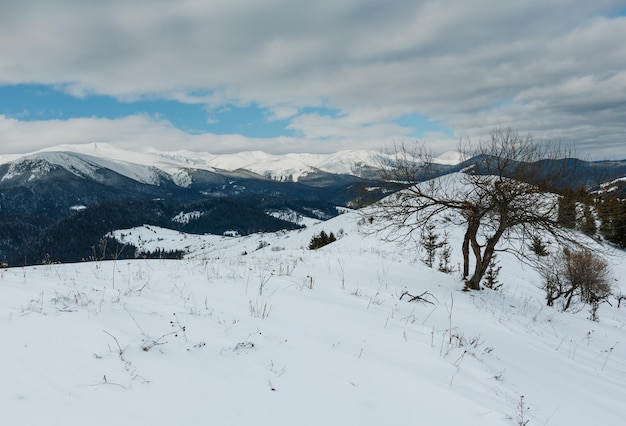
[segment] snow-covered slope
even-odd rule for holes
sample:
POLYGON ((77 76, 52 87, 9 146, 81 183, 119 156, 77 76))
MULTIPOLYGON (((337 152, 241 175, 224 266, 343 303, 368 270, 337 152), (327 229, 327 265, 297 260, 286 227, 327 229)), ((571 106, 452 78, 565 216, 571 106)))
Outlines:
POLYGON ((461 163, 467 159, 463 154, 457 151, 447 151, 433 159, 433 162, 439 164, 455 165, 461 163))
POLYGON ((99 181, 103 179, 97 172, 101 169, 108 169, 138 182, 153 185, 158 185, 166 174, 156 167, 131 163, 124 161, 81 154, 61 152, 43 152, 19 158, 12 162, 8 172, 1 180, 9 180, 28 172, 30 180, 43 176, 50 171, 50 166, 59 166, 80 177, 87 177, 99 181))
MULTIPOLYGON (((626 310, 604 304, 599 308, 600 323, 587 320, 588 312, 566 313, 545 306, 538 275, 512 256, 500 255, 502 291, 462 292, 458 277, 426 268, 412 243, 401 246, 381 241, 357 213, 348 213, 300 231, 253 235, 239 238, 189 235, 150 227, 119 231, 115 235, 145 248, 185 249, 190 255, 183 261, 145 260, 54 265, 0 271, 0 334, 4 340, 0 358, 0 407, 5 425, 57 424, 72 425, 148 424, 153 426, 179 424, 260 425, 521 425, 617 425, 623 423, 626 373, 626 310), (312 236, 323 230, 338 235, 338 241, 315 251, 305 249, 312 236), (403 291, 424 296, 425 304, 400 300, 403 291)), ((622 252, 613 254, 615 285, 624 289, 625 257, 622 252)), ((462 230, 448 227, 455 265, 460 259, 457 248, 462 230)))

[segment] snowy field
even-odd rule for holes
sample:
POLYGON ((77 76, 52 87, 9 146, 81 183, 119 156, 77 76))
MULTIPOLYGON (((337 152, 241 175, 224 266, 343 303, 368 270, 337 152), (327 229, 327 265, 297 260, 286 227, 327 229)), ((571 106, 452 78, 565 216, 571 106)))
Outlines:
MULTIPOLYGON (((195 236, 152 227, 120 231, 116 235, 145 249, 183 249, 191 253, 184 261, 140 260, 13 268, 0 271, 0 334, 3 340, 0 355, 0 409, 3 425, 362 425, 626 425, 626 307, 601 305, 598 322, 590 322, 588 308, 568 314, 545 306, 539 274, 510 255, 499 254, 501 291, 462 292, 458 273, 447 275, 424 266, 414 245, 387 244, 367 232, 367 225, 353 212, 302 230, 244 237, 195 236), (338 241, 313 252, 306 248, 312 236, 322 230, 336 234, 338 241), (431 304, 400 300, 402 291, 423 295, 431 304)), ((617 288, 626 286, 624 252, 610 257, 617 288)), ((458 230, 450 229, 454 267, 460 262, 458 230)))

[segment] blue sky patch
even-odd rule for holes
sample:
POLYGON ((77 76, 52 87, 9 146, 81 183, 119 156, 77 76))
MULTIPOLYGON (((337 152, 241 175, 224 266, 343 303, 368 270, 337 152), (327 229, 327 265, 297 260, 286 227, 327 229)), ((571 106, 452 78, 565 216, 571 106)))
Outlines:
POLYGON ((51 86, 41 85, 0 85, 0 114, 23 121, 66 120, 72 118, 99 118, 116 119, 133 115, 146 115, 167 120, 183 131, 193 134, 205 133, 226 134, 239 134, 250 137, 267 138, 294 134, 286 126, 290 120, 268 120, 268 111, 255 104, 248 106, 224 106, 208 112, 204 104, 189 104, 171 100, 153 99, 145 99, 134 101, 120 101, 114 97, 99 95, 88 95, 82 98, 75 97, 51 86))
POLYGON ((434 120, 419 114, 408 114, 393 121, 400 126, 413 129, 412 133, 408 136, 418 138, 422 138, 428 133, 432 132, 441 133, 454 139, 454 133, 439 120, 434 120))

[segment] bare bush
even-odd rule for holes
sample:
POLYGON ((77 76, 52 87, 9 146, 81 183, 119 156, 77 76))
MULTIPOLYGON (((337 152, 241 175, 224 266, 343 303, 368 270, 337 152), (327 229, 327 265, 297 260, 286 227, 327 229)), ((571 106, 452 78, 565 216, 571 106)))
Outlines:
POLYGON ((559 255, 550 257, 540 271, 544 279, 544 288, 546 292, 546 299, 548 306, 553 306, 556 301, 560 301, 562 310, 565 311, 571 308, 576 301, 591 305, 591 320, 597 320, 597 307, 609 297, 612 293, 610 268, 606 260, 589 249, 584 248, 572 250, 566 247, 559 255))

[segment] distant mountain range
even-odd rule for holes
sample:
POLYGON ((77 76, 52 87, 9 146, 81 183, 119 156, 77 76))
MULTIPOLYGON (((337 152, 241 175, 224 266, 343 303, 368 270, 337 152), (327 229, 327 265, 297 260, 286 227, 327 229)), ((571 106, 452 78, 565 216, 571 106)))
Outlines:
MULTIPOLYGON (((108 144, 98 143, 77 145, 60 145, 25 155, 0 155, 0 164, 12 164, 17 168, 19 163, 40 159, 46 162, 60 166, 82 177, 98 178, 96 171, 100 169, 108 169, 141 183, 159 185, 162 180, 167 177, 178 186, 187 187, 193 183, 187 175, 189 171, 205 171, 223 174, 228 172, 238 174, 245 173, 248 177, 265 178, 283 182, 302 182, 306 183, 324 180, 324 176, 348 175, 363 178, 374 178, 383 158, 390 157, 378 151, 368 150, 356 150, 342 151, 332 154, 292 154, 276 155, 255 151, 218 155, 188 151, 162 152, 158 151, 138 152, 123 150, 108 144)), ((454 165, 460 163, 460 153, 448 152, 434 159, 437 164, 454 165)), ((10 179, 14 176, 9 174, 5 179, 10 179)))
MULTIPOLYGON (((238 177, 244 176, 259 179, 263 178, 283 182, 303 182, 316 181, 326 175, 349 175, 368 178, 376 169, 379 153, 372 151, 345 151, 330 155, 298 154, 274 155, 258 152, 247 152, 225 155, 216 155, 186 151, 164 152, 133 152, 119 149, 107 144, 92 143, 83 145, 62 145, 22 156, 0 156, 0 163, 10 163, 11 169, 4 179, 10 179, 22 173, 20 164, 39 161, 59 166, 80 177, 99 179, 98 170, 107 169, 144 184, 159 185, 168 180, 180 187, 188 187, 194 184, 194 180, 190 178, 189 173, 207 172, 225 175, 233 173, 238 177)), ((41 169, 39 173, 44 173, 46 169, 41 169)))
MULTIPOLYGON (((376 173, 385 157, 376 151, 355 150, 326 155, 302 154, 272 155, 260 152, 217 155, 185 151, 167 152, 131 152, 100 143, 81 145, 63 145, 29 154, 0 156, 0 259, 15 265, 38 263, 42 261, 77 261, 99 256, 96 250, 103 236, 113 230, 151 224, 193 233, 240 234, 301 227, 304 217, 322 220, 338 214, 337 207, 359 207, 379 199, 398 186, 379 181, 376 173)), ((626 162, 586 162, 571 159, 566 165, 576 165, 576 171, 563 185, 589 184, 596 171, 602 169, 608 183, 597 190, 618 192, 624 190, 622 177, 626 176, 626 162)), ((490 172, 482 168, 483 161, 478 157, 461 162, 458 153, 447 153, 435 160, 439 174, 455 172, 471 167, 484 173, 490 172)))

